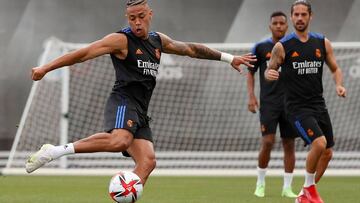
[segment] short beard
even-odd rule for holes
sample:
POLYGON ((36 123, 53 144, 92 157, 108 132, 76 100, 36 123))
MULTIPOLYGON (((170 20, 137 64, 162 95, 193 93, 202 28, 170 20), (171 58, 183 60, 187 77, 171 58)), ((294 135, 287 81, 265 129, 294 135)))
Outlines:
POLYGON ((304 26, 302 29, 298 29, 297 26, 294 26, 295 30, 300 32, 304 32, 308 27, 308 25, 304 26))

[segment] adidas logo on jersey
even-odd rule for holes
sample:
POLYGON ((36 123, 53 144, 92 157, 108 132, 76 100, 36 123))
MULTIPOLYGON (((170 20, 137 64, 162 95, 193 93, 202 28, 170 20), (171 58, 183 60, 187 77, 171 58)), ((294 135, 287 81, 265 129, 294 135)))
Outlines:
POLYGON ((299 56, 298 52, 294 51, 291 56, 292 57, 298 57, 299 56))

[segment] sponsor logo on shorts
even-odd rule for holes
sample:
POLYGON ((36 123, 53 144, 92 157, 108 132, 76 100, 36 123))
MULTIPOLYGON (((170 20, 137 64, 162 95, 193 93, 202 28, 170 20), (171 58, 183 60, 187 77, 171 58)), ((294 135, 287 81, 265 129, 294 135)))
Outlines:
POLYGON ((127 121, 127 126, 131 128, 132 127, 134 126, 134 121, 130 120, 127 121))
POLYGON ((262 123, 261 128, 261 132, 263 132, 263 134, 266 130, 265 124, 264 126, 262 123))
POLYGON ((309 129, 308 128, 307 133, 311 138, 314 134, 314 133, 311 129, 309 129))

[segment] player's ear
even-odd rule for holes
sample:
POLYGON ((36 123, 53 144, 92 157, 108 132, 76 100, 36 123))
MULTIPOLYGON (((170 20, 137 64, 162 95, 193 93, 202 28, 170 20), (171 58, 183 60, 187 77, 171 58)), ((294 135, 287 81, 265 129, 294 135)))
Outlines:
POLYGON ((152 18, 153 14, 153 10, 150 10, 149 14, 150 16, 150 21, 152 18))

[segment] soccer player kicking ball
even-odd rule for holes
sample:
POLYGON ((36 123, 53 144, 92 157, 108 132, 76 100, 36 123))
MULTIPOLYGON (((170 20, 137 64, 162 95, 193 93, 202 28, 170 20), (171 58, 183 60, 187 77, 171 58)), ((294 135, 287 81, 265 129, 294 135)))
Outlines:
POLYGON ((257 56, 258 61, 254 64, 254 68, 249 68, 248 79, 248 88, 249 100, 248 107, 249 111, 256 113, 256 109, 258 108, 258 103, 254 91, 254 86, 255 80, 254 76, 255 72, 259 70, 260 88, 260 119, 262 138, 261 147, 258 158, 258 173, 256 187, 254 195, 260 197, 265 197, 265 177, 270 158, 272 148, 275 142, 275 138, 277 125, 279 125, 284 153, 284 170, 285 168, 283 187, 281 195, 284 197, 294 198, 298 196, 292 192, 292 186, 293 172, 295 165, 295 144, 294 144, 296 133, 292 128, 288 122, 285 114, 284 99, 284 85, 281 78, 277 81, 270 82, 265 80, 264 73, 267 67, 268 62, 271 56, 271 52, 274 46, 286 33, 288 27, 287 20, 287 16, 281 11, 271 13, 269 27, 272 34, 272 37, 256 44, 253 49, 252 53, 257 56))
POLYGON ((43 66, 32 68, 32 80, 40 80, 50 71, 63 67, 86 61, 105 54, 110 54, 115 69, 116 81, 105 108, 105 131, 63 146, 43 145, 39 151, 30 156, 26 164, 26 171, 30 173, 49 162, 65 155, 77 153, 108 152, 122 152, 126 155, 131 156, 136 163, 134 172, 141 178, 143 185, 156 165, 152 134, 148 121, 147 112, 151 96, 156 83, 156 77, 162 52, 171 54, 182 55, 200 59, 219 60, 227 62, 235 69, 241 72, 240 64, 244 64, 251 67, 250 63, 256 61, 256 57, 249 54, 242 56, 235 56, 212 49, 197 43, 187 43, 174 40, 162 33, 149 31, 151 21, 153 13, 146 0, 127 0, 126 16, 130 27, 109 35, 98 41, 92 43, 86 47, 64 55, 43 66))
POLYGON ((291 6, 291 19, 296 31, 286 36, 277 43, 273 48, 270 63, 265 73, 265 77, 270 81, 277 80, 280 76, 278 70, 281 64, 281 70, 283 78, 285 82, 285 105, 289 120, 298 133, 307 144, 311 145, 306 161, 306 167, 305 182, 302 190, 296 200, 299 203, 324 203, 316 189, 315 184, 323 174, 332 156, 332 149, 334 142, 332 127, 331 123, 323 95, 322 75, 324 61, 327 64, 334 77, 337 95, 341 97, 346 97, 346 90, 343 86, 343 79, 341 70, 338 66, 335 59, 330 41, 321 34, 309 32, 308 26, 312 18, 311 5, 306 1, 302 0, 298 0, 291 6))

